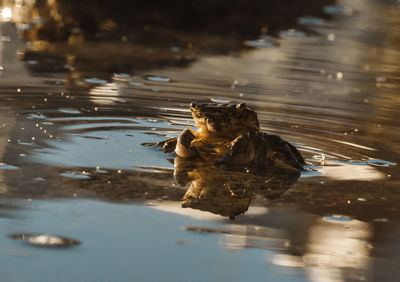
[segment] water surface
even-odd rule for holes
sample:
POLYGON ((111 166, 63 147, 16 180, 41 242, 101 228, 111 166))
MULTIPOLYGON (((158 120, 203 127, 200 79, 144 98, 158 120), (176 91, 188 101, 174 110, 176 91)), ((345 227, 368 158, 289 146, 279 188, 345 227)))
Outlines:
MULTIPOLYGON (((75 264, 76 272, 66 272, 67 280, 109 281, 103 272, 112 267, 120 281, 155 281, 165 276, 174 281, 192 280, 225 281, 350 281, 396 281, 399 243, 400 160, 399 33, 400 6, 397 1, 363 1, 351 0, 301 10, 290 19, 271 19, 270 29, 249 26, 240 33, 224 34, 216 27, 206 31, 190 26, 197 37, 189 36, 186 30, 177 24, 160 30, 160 26, 129 30, 121 24, 114 30, 112 22, 101 22, 113 32, 103 31, 92 37, 85 24, 65 38, 54 38, 52 31, 35 33, 37 18, 4 18, 1 24, 0 87, 0 217, 2 249, 1 254, 7 265, 0 273, 10 281, 25 280, 19 266, 32 274, 30 281, 43 281, 34 264, 50 263, 48 280, 75 264), (164 155, 160 149, 141 145, 176 136, 187 126, 194 127, 188 106, 192 102, 245 103, 257 112, 262 130, 279 135, 296 146, 307 160, 307 169, 300 178, 286 179, 270 175, 264 179, 223 174, 218 178, 232 181, 231 195, 213 186, 206 189, 213 201, 193 204, 194 209, 180 207, 189 186, 180 186, 173 177, 173 155, 164 155), (61 250, 38 249, 6 236, 17 232, 38 233, 53 233, 78 239, 83 244, 73 249, 61 250), (227 210, 248 211, 229 221, 227 210), (239 196, 237 185, 247 191, 239 196), (25 31, 26 24, 35 25, 25 31)), ((198 173, 209 182, 206 170, 198 173)))

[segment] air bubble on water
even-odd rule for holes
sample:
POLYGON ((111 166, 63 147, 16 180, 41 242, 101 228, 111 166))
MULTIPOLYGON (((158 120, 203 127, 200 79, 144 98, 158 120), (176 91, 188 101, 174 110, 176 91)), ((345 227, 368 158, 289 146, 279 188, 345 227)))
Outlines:
POLYGON ((70 114, 79 114, 82 112, 76 109, 70 108, 61 108, 59 109, 58 110, 58 111, 63 113, 70 114))
POLYGON ((63 173, 58 174, 63 177, 77 179, 82 179, 82 180, 86 179, 90 179, 90 176, 89 175, 85 173, 86 174, 75 172, 67 172, 63 173))
POLYGON ((169 82, 172 80, 168 77, 160 76, 147 75, 146 77, 145 75, 145 79, 149 81, 160 82, 169 82))
POLYGON ((243 45, 247 47, 260 48, 270 48, 275 46, 274 42, 269 39, 260 39, 256 40, 247 40, 243 42, 243 45))
POLYGON ((143 83, 142 82, 130 81, 129 84, 133 86, 143 86, 143 83))
POLYGON ((305 36, 305 33, 301 31, 293 29, 288 29, 290 30, 281 31, 280 34, 281 37, 292 38, 300 38, 305 36))
POLYGON ((325 22, 322 18, 311 16, 302 16, 304 17, 299 17, 297 20, 298 23, 304 25, 317 26, 321 26, 325 24, 325 22))
POLYGON ((342 215, 334 214, 332 215, 331 215, 323 217, 323 220, 327 221, 338 222, 348 222, 352 220, 350 217, 342 215))
POLYGON ((170 52, 178 53, 180 50, 180 48, 176 46, 171 46, 170 50, 172 51, 170 52))
POLYGON ((232 102, 226 98, 220 97, 214 97, 210 98, 211 101, 215 103, 218 103, 225 104, 232 102))
POLYGON ((97 78, 87 78, 83 80, 85 81, 85 82, 93 84, 105 84, 109 81, 97 78))
POLYGON ((386 82, 386 78, 384 77, 376 77, 376 82, 381 83, 382 83, 386 82))
POLYGON ((361 197, 360 197, 356 200, 363 202, 367 201, 366 200, 365 198, 361 197))
POLYGON ((337 72, 336 76, 337 80, 342 80, 343 76, 343 73, 341 72, 337 72))
POLYGON ((116 81, 128 81, 130 79, 130 75, 126 73, 114 73, 112 79, 116 81))
POLYGON ((353 14, 354 13, 354 9, 350 7, 346 6, 333 5, 330 5, 323 7, 323 12, 327 14, 341 16, 349 16, 353 14))
POLYGON ((0 170, 15 170, 19 169, 18 167, 4 163, 0 162, 0 170))
POLYGON ((336 37, 335 34, 331 33, 329 35, 328 33, 327 40, 330 41, 334 41, 336 37))

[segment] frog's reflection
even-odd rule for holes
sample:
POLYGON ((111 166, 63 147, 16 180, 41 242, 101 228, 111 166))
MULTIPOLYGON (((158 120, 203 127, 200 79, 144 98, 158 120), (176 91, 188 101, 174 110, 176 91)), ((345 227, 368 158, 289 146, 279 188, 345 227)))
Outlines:
POLYGON ((270 171, 256 174, 251 172, 245 168, 237 169, 229 169, 223 166, 200 160, 193 160, 176 157, 174 161, 175 170, 174 173, 175 178, 179 185, 184 186, 189 184, 189 188, 183 197, 182 207, 187 207, 207 211, 234 219, 238 215, 245 213, 247 210, 253 197, 258 195, 266 199, 275 199, 279 197, 295 183, 299 177, 299 173, 290 173, 279 171, 270 171))

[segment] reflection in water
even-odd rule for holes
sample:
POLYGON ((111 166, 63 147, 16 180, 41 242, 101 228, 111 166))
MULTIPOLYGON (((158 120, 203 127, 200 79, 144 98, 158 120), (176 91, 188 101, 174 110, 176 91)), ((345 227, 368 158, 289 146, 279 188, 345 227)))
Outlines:
POLYGON ((188 207, 207 211, 234 219, 238 215, 245 213, 249 206, 252 198, 259 195, 267 199, 275 199, 281 196, 285 191, 289 189, 290 185, 296 182, 298 178, 298 174, 289 174, 284 172, 252 173, 244 169, 228 170, 221 165, 212 165, 208 162, 199 160, 194 161, 177 157, 175 159, 175 169, 174 176, 178 183, 183 186, 190 182, 189 188, 183 197, 182 207, 188 207))

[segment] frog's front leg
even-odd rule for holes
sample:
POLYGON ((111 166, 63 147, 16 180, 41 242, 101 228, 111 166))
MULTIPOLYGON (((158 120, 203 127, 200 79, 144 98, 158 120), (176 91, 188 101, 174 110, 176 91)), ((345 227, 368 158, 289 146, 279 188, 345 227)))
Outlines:
POLYGON ((172 153, 175 150, 177 142, 178 137, 174 137, 172 138, 158 142, 155 146, 160 147, 162 146, 162 148, 166 154, 172 153))
POLYGON ((240 166, 249 164, 254 156, 254 150, 253 145, 250 139, 251 136, 250 133, 246 133, 239 136, 231 142, 230 146, 231 148, 230 152, 223 155, 220 160, 219 163, 229 166, 240 166))
POLYGON ((195 138, 196 140, 195 132, 190 128, 186 128, 180 136, 178 137, 176 145, 175 151, 178 156, 182 158, 195 158, 199 157, 199 153, 195 147, 191 145, 191 143, 195 138))

